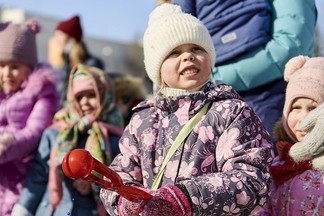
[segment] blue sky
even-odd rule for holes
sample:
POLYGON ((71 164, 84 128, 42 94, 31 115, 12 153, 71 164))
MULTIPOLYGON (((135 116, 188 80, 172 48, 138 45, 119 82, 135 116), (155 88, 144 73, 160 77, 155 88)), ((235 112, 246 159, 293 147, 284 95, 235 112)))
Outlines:
POLYGON ((84 34, 87 36, 96 37, 121 42, 129 42, 142 37, 147 25, 148 17, 150 13, 156 5, 156 0, 0 0, 0 7, 7 6, 18 7, 26 10, 26 11, 59 19, 66 19, 75 14, 79 14, 81 18, 84 34))

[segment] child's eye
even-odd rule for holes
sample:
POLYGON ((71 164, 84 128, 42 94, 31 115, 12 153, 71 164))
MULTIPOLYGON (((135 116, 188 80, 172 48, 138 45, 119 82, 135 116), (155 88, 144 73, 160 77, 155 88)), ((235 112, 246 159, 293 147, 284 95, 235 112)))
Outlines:
POLYGON ((308 107, 308 110, 309 112, 317 108, 315 107, 317 106, 310 106, 312 107, 308 107))
POLYGON ((194 53, 199 53, 206 52, 203 48, 199 46, 196 46, 194 47, 190 50, 194 53))
POLYGON ((293 105, 291 109, 293 110, 297 110, 301 109, 301 106, 295 105, 294 106, 293 105))
POLYGON ((14 64, 10 67, 13 69, 19 69, 20 66, 16 64, 14 64))
POLYGON ((192 51, 202 51, 204 49, 200 48, 202 47, 196 46, 192 48, 192 51))
POLYGON ((94 92, 90 92, 92 93, 85 93, 78 95, 75 97, 77 101, 81 101, 83 99, 81 98, 86 98, 91 99, 92 98, 96 98, 96 96, 94 92))
POLYGON ((167 57, 167 58, 172 57, 178 56, 180 53, 179 51, 175 50, 173 51, 171 51, 167 57))
POLYGON ((94 92, 90 92, 92 93, 88 93, 86 96, 89 98, 95 98, 96 96, 94 92))

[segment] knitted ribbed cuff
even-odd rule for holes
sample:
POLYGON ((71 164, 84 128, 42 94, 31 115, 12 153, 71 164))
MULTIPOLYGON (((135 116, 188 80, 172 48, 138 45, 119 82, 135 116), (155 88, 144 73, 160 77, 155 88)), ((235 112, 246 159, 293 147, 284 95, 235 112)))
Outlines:
POLYGON ((172 209, 173 209, 175 213, 174 215, 191 215, 191 206, 189 201, 189 196, 186 196, 186 194, 182 192, 182 190, 178 187, 174 185, 170 184, 167 185, 159 189, 160 191, 160 193, 162 193, 165 199, 169 201, 172 205, 172 209))
POLYGON ((318 155, 312 159, 312 165, 314 169, 324 171, 324 153, 323 153, 319 155, 318 155))

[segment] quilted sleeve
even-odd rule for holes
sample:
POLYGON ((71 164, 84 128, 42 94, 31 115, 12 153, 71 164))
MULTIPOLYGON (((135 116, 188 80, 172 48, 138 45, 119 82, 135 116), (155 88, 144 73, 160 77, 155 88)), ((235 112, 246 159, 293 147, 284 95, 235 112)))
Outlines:
POLYGON ((223 65, 215 67, 212 75, 214 79, 222 80, 227 84, 232 85, 236 91, 244 91, 252 89, 282 78, 285 64, 291 58, 298 55, 312 56, 313 54, 315 41, 315 27, 317 16, 316 6, 314 0, 273 0, 273 18, 272 35, 271 39, 267 44, 239 57, 234 59, 223 65))

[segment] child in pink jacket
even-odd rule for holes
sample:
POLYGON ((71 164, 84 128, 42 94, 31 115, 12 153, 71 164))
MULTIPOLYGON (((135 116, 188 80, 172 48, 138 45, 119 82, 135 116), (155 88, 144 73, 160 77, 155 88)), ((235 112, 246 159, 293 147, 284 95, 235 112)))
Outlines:
POLYGON ((58 96, 56 88, 58 78, 58 74, 49 65, 38 63, 36 41, 36 35, 40 29, 39 24, 34 19, 22 24, 4 23, 0 23, 0 216, 9 216, 14 205, 17 201, 25 178, 29 170, 31 161, 39 143, 43 130, 50 124, 54 114, 57 110, 58 106, 58 96))
POLYGON ((267 210, 270 215, 286 216, 305 215, 324 215, 324 149, 323 145, 324 141, 324 78, 324 57, 319 57, 309 58, 302 56, 293 57, 286 65, 285 74, 285 79, 288 83, 286 91, 286 99, 284 108, 282 121, 278 122, 274 131, 278 141, 277 146, 279 155, 275 159, 271 167, 271 171, 273 178, 273 185, 270 192, 271 204, 267 210))

